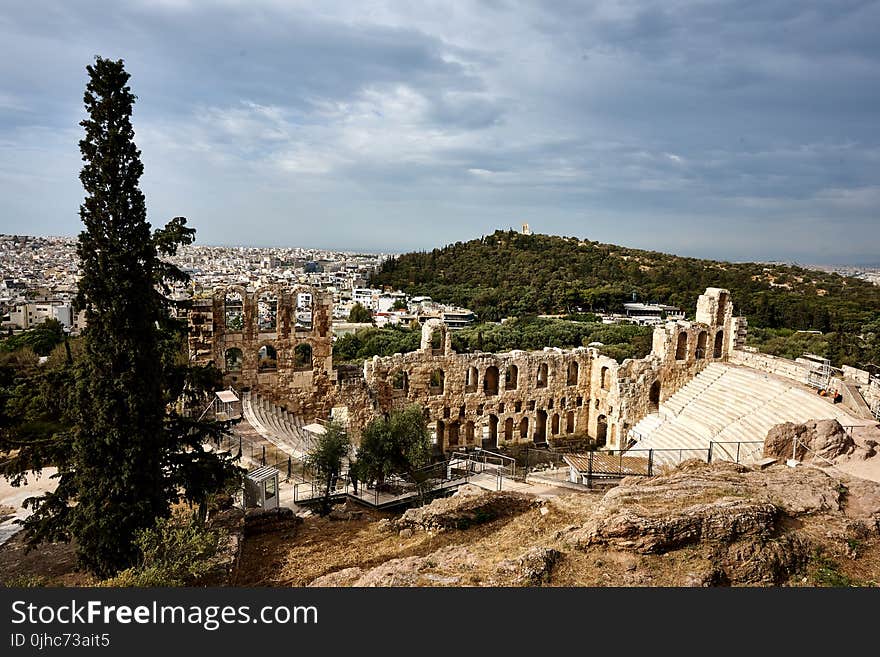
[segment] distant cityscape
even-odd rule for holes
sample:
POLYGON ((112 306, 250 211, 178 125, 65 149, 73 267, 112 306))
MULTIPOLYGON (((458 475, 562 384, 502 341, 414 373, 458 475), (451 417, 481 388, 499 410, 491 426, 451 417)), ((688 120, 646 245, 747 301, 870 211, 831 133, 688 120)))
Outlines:
MULTIPOLYGON (((347 321, 352 308, 359 303, 371 312, 375 325, 422 323, 433 317, 443 319, 450 327, 461 328, 476 320, 471 310, 436 303, 428 296, 409 296, 399 291, 380 290, 368 287, 370 276, 391 254, 337 251, 299 247, 269 248, 190 245, 182 247, 177 255, 167 259, 191 275, 189 284, 176 286, 171 297, 176 301, 210 296, 213 288, 224 285, 239 285, 255 289, 271 285, 307 285, 333 292, 334 299, 334 333, 340 335, 360 327, 347 321)), ((56 319, 74 335, 84 327, 84 314, 74 312, 73 303, 76 294, 78 270, 76 251, 76 238, 0 235, 0 314, 3 330, 25 330, 50 318, 56 319)))
MULTIPOLYGON (((370 276, 393 254, 340 251, 300 247, 241 247, 191 245, 183 247, 169 260, 191 275, 189 284, 176 286, 171 297, 176 301, 209 297, 214 288, 225 285, 239 285, 253 289, 274 285, 307 285, 332 292, 334 300, 333 330, 336 337, 356 330, 364 325, 347 321, 356 303, 369 310, 375 326, 421 324, 431 318, 440 318, 452 329, 464 328, 478 320, 471 310, 439 303, 427 296, 407 295, 403 291, 369 288, 370 276)), ((76 294, 78 270, 75 237, 0 235, 0 324, 4 331, 26 330, 51 318, 57 319, 71 334, 78 334, 84 326, 84 314, 74 312, 73 301, 76 294)), ((679 308, 657 304, 627 303, 622 314, 600 314, 599 319, 606 323, 624 322, 647 325, 685 317, 679 308)), ((880 286, 880 267, 844 265, 800 265, 808 268, 852 276, 880 286)), ((523 234, 530 234, 529 226, 523 225, 523 234)))

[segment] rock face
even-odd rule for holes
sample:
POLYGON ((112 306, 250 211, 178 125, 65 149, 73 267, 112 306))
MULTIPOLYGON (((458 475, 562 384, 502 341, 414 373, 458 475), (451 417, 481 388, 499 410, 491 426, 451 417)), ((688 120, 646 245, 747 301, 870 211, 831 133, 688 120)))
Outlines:
POLYGON ((434 500, 430 505, 407 510, 395 523, 402 529, 408 528, 435 531, 455 529, 464 529, 503 517, 517 514, 538 503, 533 497, 519 493, 499 491, 481 492, 464 491, 456 496, 434 500))
POLYGON ((842 456, 852 455, 858 451, 861 458, 872 456, 869 451, 856 445, 836 419, 814 421, 798 424, 788 422, 776 425, 768 433, 765 441, 764 456, 782 459, 792 458, 794 440, 798 443, 793 456, 798 460, 807 460, 816 462, 831 461, 842 456))
POLYGON ((499 575, 513 575, 513 581, 520 584, 534 586, 549 582, 554 567, 563 556, 556 548, 538 547, 527 551, 515 559, 502 561, 499 565, 497 570, 499 575))

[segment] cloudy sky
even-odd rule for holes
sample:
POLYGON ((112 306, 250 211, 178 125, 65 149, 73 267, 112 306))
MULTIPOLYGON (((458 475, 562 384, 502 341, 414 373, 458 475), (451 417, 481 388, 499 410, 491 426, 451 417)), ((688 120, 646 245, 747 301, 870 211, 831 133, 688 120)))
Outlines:
POLYGON ((78 178, 85 67, 95 55, 124 59, 137 100, 133 119, 145 167, 142 183, 153 225, 183 214, 198 231, 198 243, 328 247, 389 251, 429 248, 529 222, 533 230, 705 257, 859 263, 880 262, 880 3, 853 0, 619 1, 340 2, 156 0, 120 2, 27 0, 0 4, 0 233, 77 234, 82 193, 78 178))

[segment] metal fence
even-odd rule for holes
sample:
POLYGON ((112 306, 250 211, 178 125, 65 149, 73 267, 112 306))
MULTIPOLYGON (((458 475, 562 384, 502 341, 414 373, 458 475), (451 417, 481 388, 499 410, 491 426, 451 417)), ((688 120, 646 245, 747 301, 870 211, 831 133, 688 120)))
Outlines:
POLYGON ((763 452, 763 441, 736 442, 713 442, 704 448, 604 450, 583 452, 579 454, 548 449, 527 449, 528 473, 534 477, 557 481, 564 481, 592 486, 596 480, 617 479, 627 476, 654 476, 667 467, 673 467, 691 458, 708 462, 723 460, 739 463, 745 463, 757 461, 763 452))

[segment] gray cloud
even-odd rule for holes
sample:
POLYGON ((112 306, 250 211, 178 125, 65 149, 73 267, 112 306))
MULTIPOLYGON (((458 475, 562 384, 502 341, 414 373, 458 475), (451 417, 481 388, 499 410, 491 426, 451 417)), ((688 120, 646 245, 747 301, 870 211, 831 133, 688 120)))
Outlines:
POLYGON ((880 182, 880 139, 875 126, 880 104, 880 2, 599 2, 370 3, 368 10, 350 3, 295 4, 284 1, 53 2, 42 0, 4 9, 0 17, 0 178, 4 232, 76 233, 79 229, 78 132, 86 65, 95 54, 125 58, 138 101, 134 121, 146 168, 143 184, 154 223, 181 213, 190 217, 204 243, 304 244, 389 250, 430 247, 529 221, 537 230, 699 255, 733 258, 861 259, 880 248, 877 211, 880 182))

